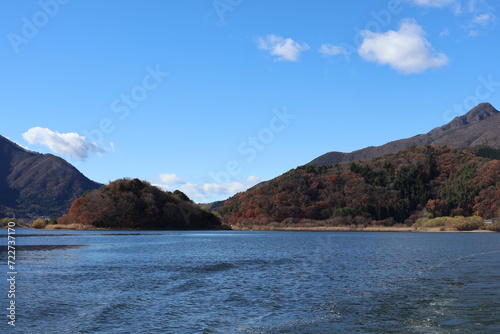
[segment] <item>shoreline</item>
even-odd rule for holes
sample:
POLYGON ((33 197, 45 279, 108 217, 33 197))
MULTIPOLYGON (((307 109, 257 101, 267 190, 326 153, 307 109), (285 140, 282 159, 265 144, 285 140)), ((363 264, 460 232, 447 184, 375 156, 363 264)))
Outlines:
MULTIPOLYGON (((382 226, 322 226, 300 227, 292 227, 258 226, 246 227, 232 226, 232 229, 219 229, 215 231, 279 231, 312 232, 390 232, 435 233, 498 233, 490 230, 479 229, 467 231, 460 231, 454 228, 430 227, 395 226, 388 227, 382 226)), ((41 230, 70 230, 93 231, 146 231, 148 230, 136 229, 121 229, 99 228, 87 225, 79 226, 75 224, 69 225, 50 225, 50 224, 41 230)), ((181 230, 171 230, 174 231, 183 231, 181 230)))
POLYGON ((388 227, 372 226, 365 227, 347 226, 327 226, 305 227, 278 227, 254 226, 251 228, 241 228, 233 226, 233 231, 286 231, 309 232, 401 232, 424 233, 434 232, 445 233, 496 233, 495 231, 487 230, 482 230, 460 231, 456 229, 448 228, 443 230, 441 227, 388 227))

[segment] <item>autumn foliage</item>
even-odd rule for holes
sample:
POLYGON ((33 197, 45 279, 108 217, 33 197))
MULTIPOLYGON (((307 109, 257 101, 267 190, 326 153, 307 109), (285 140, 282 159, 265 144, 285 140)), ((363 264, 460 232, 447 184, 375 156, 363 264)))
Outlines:
POLYGON ((227 224, 246 226, 262 225, 272 223, 291 225, 306 221, 322 221, 324 225, 340 225, 351 224, 376 225, 413 224, 418 218, 461 215, 466 216, 476 215, 486 218, 500 216, 500 161, 480 157, 466 150, 427 145, 410 148, 400 152, 373 159, 327 166, 305 165, 292 170, 275 179, 259 185, 243 193, 238 194, 226 201, 219 211, 227 224))
POLYGON ((74 201, 68 213, 57 220, 58 224, 70 225, 75 224, 88 225, 101 228, 163 229, 205 229, 220 228, 221 224, 217 217, 210 213, 200 209, 181 192, 173 193, 163 191, 147 182, 136 179, 119 179, 98 190, 89 191, 74 201))

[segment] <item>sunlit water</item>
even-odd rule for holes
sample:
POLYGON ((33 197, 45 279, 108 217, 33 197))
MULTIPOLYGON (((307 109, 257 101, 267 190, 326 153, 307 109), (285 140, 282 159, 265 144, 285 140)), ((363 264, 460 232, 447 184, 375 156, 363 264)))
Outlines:
POLYGON ((16 243, 16 327, 9 326, 7 315, 8 300, 6 238, 2 237, 0 301, 3 312, 0 333, 456 333, 500 333, 500 234, 490 233, 344 233, 224 231, 218 232, 108 232, 39 231, 18 229, 16 243))

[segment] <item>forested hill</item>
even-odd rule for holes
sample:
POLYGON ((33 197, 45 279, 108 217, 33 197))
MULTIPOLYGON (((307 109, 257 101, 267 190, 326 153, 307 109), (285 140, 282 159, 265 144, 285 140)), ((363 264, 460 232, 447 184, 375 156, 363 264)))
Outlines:
MULTIPOLYGON (((500 161, 481 157, 467 150, 428 145, 409 148, 394 154, 368 160, 342 163, 330 166, 319 166, 305 165, 292 170, 274 179, 228 199, 219 211, 222 215, 225 223, 242 226, 263 225, 273 222, 283 222, 288 226, 296 224, 302 219, 327 220, 330 225, 353 224, 377 224, 392 225, 396 223, 410 224, 423 215, 436 217, 448 215, 478 215, 485 218, 496 217, 500 214, 500 161)), ((487 154, 497 154, 497 150, 485 150, 487 154)))
POLYGON ((28 151, 4 137, 0 136, 0 217, 11 216, 15 215, 20 218, 31 217, 57 217, 68 210, 73 200, 88 190, 100 188, 101 184, 91 181, 70 164, 63 159, 50 154, 42 154, 28 151))
POLYGON ((486 145, 500 150, 500 112, 488 103, 481 103, 466 114, 455 118, 447 124, 432 130, 426 134, 422 134, 409 138, 393 141, 380 146, 372 146, 348 153, 338 152, 329 152, 313 160, 309 164, 317 166, 322 165, 329 165, 342 162, 373 158, 400 151, 406 148, 419 145, 443 145, 456 148, 465 147, 470 147, 486 145))
POLYGON ((98 190, 89 191, 74 201, 68 213, 57 220, 59 225, 78 225, 97 228, 130 229, 218 229, 222 227, 219 219, 213 214, 197 207, 184 193, 177 191, 173 193, 163 191, 147 182, 136 179, 121 179, 112 182, 98 190))

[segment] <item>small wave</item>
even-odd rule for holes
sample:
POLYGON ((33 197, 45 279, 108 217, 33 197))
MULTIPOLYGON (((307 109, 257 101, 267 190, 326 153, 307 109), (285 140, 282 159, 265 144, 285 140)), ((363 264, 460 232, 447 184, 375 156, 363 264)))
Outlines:
POLYGON ((208 263, 192 265, 185 267, 178 267, 173 270, 185 273, 178 278, 187 278, 191 276, 188 276, 194 273, 197 274, 215 273, 230 270, 236 268, 237 266, 236 264, 227 262, 222 262, 218 263, 208 263))
POLYGON ((198 271, 205 272, 215 272, 228 270, 232 269, 236 267, 234 264, 225 262, 221 262, 223 263, 212 264, 200 267, 199 269, 201 269, 198 271))

